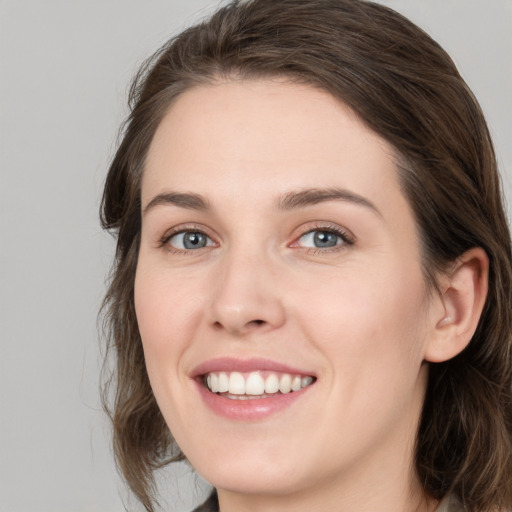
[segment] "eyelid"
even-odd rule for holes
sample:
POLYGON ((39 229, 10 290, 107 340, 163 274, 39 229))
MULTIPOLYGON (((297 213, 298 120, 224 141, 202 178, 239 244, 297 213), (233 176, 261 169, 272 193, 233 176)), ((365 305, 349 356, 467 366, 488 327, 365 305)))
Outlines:
POLYGON ((342 249, 352 245, 356 242, 356 238, 351 231, 335 223, 316 221, 315 222, 302 225, 294 234, 293 241, 289 246, 292 247, 300 248, 323 252, 325 252, 342 249), (320 231, 331 232, 340 237, 343 241, 343 243, 335 246, 323 248, 319 247, 315 248, 309 247, 301 247, 299 244, 300 239, 307 234, 316 231, 320 231))
POLYGON ((219 245, 215 237, 208 228, 203 225, 192 223, 182 224, 173 227, 165 232, 159 240, 158 243, 158 247, 163 248, 173 253, 184 254, 189 254, 193 252, 199 252, 203 249, 205 249, 219 245), (187 232, 193 232, 203 234, 214 243, 201 248, 195 249, 181 249, 174 247, 169 244, 169 241, 175 236, 187 232))
MULTIPOLYGON (((293 234, 293 241, 288 246, 294 248, 299 248, 315 252, 327 252, 341 250, 356 243, 356 238, 352 232, 336 223, 328 221, 315 221, 301 225, 293 234), (305 235, 314 231, 325 231, 334 233, 342 239, 343 243, 335 246, 323 248, 303 247, 299 246, 299 240, 305 235)), ((199 252, 203 249, 219 246, 218 237, 212 233, 210 229, 201 224, 193 223, 186 223, 177 225, 166 231, 158 241, 158 247, 164 248, 170 252, 182 254, 185 253, 199 252), (195 249, 181 249, 170 246, 169 242, 172 237, 185 232, 196 232, 201 233, 208 237, 213 243, 201 248, 195 249)))

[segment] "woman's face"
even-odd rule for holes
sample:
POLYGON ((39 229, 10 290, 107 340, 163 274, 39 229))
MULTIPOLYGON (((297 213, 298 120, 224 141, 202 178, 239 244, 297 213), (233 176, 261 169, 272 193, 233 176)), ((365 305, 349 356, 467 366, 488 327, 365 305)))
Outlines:
POLYGON ((256 80, 221 83, 189 90, 176 101, 159 127, 150 147, 142 183, 142 233, 135 287, 135 305, 150 380, 159 405, 175 439, 193 466, 222 492, 283 495, 331 486, 355 489, 356 485, 410 480, 415 434, 424 394, 427 370, 423 361, 433 316, 421 270, 418 235, 410 208, 400 189, 391 146, 367 128, 348 108, 327 93, 306 85, 256 80))

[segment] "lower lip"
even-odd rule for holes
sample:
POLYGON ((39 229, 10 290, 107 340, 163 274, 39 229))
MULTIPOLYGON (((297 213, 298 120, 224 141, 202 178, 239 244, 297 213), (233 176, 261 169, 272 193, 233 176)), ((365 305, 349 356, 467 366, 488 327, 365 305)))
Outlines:
POLYGON ((232 399, 211 392, 200 382, 196 381, 201 396, 206 405, 216 414, 232 420, 251 421, 255 421, 263 419, 284 410, 305 395, 314 384, 300 390, 284 394, 277 394, 259 399, 232 399))

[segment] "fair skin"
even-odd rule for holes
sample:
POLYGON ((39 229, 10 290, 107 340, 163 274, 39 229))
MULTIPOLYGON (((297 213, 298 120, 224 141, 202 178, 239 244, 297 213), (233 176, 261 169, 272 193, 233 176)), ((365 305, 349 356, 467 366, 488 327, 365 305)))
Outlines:
POLYGON ((468 253, 441 283, 444 294, 429 294, 422 275, 418 235, 412 213, 398 183, 393 148, 371 131, 343 104, 319 89, 277 80, 225 81, 191 89, 178 98, 158 128, 149 150, 142 182, 142 232, 135 287, 135 305, 151 385, 167 423, 184 454, 197 471, 217 488, 222 512, 245 511, 401 512, 432 511, 436 504, 425 497, 413 468, 415 436, 427 380, 427 361, 452 358, 469 341, 485 296, 486 258, 479 252, 468 253), (285 376, 306 378, 304 388, 287 393, 255 392, 256 400, 240 400, 239 392, 215 393, 207 388, 206 380, 235 371, 264 379, 285 376))

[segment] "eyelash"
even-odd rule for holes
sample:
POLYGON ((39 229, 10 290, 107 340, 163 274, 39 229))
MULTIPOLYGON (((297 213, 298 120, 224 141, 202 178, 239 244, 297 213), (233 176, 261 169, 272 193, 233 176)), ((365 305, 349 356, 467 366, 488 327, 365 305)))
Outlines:
MULTIPOLYGON (((174 229, 163 236, 160 240, 158 246, 173 254, 184 254, 188 255, 199 252, 203 249, 217 245, 213 238, 206 231, 203 226, 195 225, 188 225, 174 229), (169 242, 173 237, 185 233, 197 233, 205 236, 214 244, 196 249, 181 249, 173 247, 169 242)), ((302 247, 298 243, 300 239, 309 234, 316 232, 320 232, 333 234, 340 238, 342 242, 331 247, 310 247, 304 248, 308 254, 316 255, 336 252, 345 249, 350 246, 354 245, 356 240, 352 233, 337 226, 322 224, 316 224, 303 229, 300 233, 289 246, 298 248, 302 247)))
POLYGON ((163 237, 160 240, 158 246, 163 249, 170 253, 177 254, 189 254, 193 252, 197 253, 206 248, 212 246, 208 246, 196 249, 181 249, 173 247, 169 242, 174 237, 180 234, 189 233, 196 233, 201 234, 207 237, 208 239, 213 241, 213 239, 205 230, 204 226, 194 225, 186 225, 175 228, 170 231, 165 233, 163 237))
POLYGON ((313 255, 318 255, 341 251, 355 244, 356 240, 353 234, 346 230, 336 225, 321 223, 323 224, 316 224, 310 225, 305 229, 296 237, 294 242, 289 246, 294 247, 299 247, 298 243, 300 239, 307 235, 315 232, 319 232, 333 234, 341 239, 341 243, 331 247, 311 247, 305 248, 308 254, 313 255))

